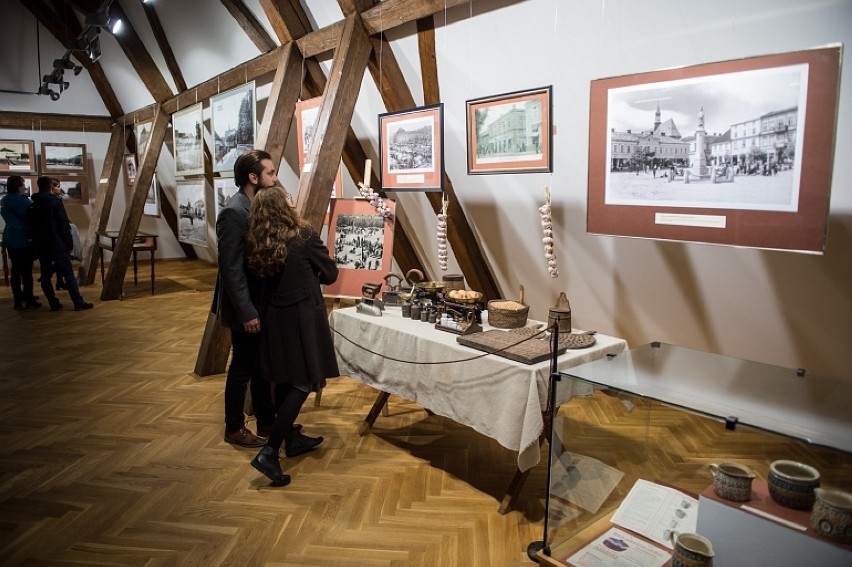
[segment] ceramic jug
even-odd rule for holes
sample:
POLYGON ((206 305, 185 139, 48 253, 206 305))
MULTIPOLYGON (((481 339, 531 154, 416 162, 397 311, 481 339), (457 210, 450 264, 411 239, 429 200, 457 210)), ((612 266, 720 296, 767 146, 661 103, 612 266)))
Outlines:
POLYGON ((670 531, 669 538, 674 545, 671 563, 671 567, 712 567, 713 562, 714 552, 710 540, 705 537, 695 533, 681 533, 674 531, 670 531))

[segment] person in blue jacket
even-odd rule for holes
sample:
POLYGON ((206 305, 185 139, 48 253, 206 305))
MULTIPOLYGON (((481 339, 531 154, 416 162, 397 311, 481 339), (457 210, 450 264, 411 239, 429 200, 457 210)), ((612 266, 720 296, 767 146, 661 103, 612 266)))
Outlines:
POLYGON ((17 175, 12 175, 6 181, 7 195, 0 200, 0 214, 6 223, 3 233, 3 244, 6 248, 11 266, 11 284, 15 310, 42 307, 37 297, 33 295, 33 278, 32 274, 34 259, 28 221, 28 211, 33 204, 25 192, 24 179, 17 175))

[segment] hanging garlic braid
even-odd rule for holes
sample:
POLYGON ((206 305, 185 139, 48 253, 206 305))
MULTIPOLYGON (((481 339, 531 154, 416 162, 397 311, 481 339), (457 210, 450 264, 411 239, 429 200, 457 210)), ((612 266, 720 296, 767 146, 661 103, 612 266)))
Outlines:
POLYGON ((299 237, 306 238, 308 226, 298 215, 294 207, 288 203, 288 194, 282 186, 274 186, 257 192, 250 208, 248 232, 246 239, 246 262, 250 270, 261 276, 273 275, 281 270, 287 258, 287 243, 294 238, 299 237))

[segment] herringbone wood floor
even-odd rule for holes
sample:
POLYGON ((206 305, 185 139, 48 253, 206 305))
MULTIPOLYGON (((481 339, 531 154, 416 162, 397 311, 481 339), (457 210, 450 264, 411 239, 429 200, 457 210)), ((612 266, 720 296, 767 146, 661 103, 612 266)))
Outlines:
MULTIPOLYGON (((496 509, 515 467, 515 455, 486 438, 445 418, 430 416, 410 402, 391 397, 391 417, 380 417, 372 433, 361 438, 356 432, 374 399, 374 391, 347 377, 333 380, 318 408, 309 398, 300 420, 310 432, 327 438, 320 450, 282 463, 294 479, 290 487, 274 489, 248 464, 255 451, 234 448, 222 441, 222 375, 199 380, 192 373, 211 298, 215 269, 200 261, 158 261, 157 294, 151 297, 144 277, 137 288, 127 282, 123 301, 99 302, 100 284, 84 289, 84 296, 97 305, 91 312, 13 311, 8 286, 0 291, 0 565, 288 566, 527 566, 526 545, 542 537, 546 469, 539 465, 530 474, 516 510, 502 517, 496 509)), ((572 451, 595 451, 607 445, 632 478, 640 475, 643 456, 630 447, 632 435, 649 436, 640 411, 628 416, 605 402, 579 405, 571 412, 579 435, 572 435, 572 451), (598 428, 611 421, 616 431, 598 428)), ((678 465, 689 470, 732 453, 725 440, 698 418, 657 408, 653 435, 672 437, 678 465)), ((775 452, 760 451, 755 460, 770 458, 775 452)), ((838 467, 849 472, 848 460, 838 467)))

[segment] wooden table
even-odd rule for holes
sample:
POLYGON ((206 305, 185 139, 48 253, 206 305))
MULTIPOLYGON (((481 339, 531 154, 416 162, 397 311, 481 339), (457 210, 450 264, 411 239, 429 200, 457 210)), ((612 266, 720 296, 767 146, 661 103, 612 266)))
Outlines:
MULTIPOLYGON (((400 308, 388 307, 382 317, 360 314, 354 307, 334 310, 329 317, 334 333, 335 349, 341 373, 379 390, 377 399, 361 427, 362 435, 368 432, 391 394, 413 401, 422 407, 472 428, 518 454, 516 474, 500 506, 500 514, 512 509, 529 470, 539 462, 545 425, 550 375, 550 361, 529 365, 493 355, 479 356, 485 353, 457 344, 457 335, 436 329, 431 324, 402 318, 400 308)), ((626 340, 598 334, 596 344, 586 349, 570 350, 558 358, 559 370, 626 350, 626 340)), ((485 312, 483 328, 489 331, 485 312)))
MULTIPOLYGON (((137 253, 145 251, 150 252, 151 288, 151 294, 154 295, 155 285, 155 264, 154 262, 158 236, 156 235, 143 232, 138 232, 135 237, 132 250, 133 258, 134 284, 138 286, 138 272, 137 253)), ((100 269, 103 283, 105 279, 104 262, 104 250, 113 251, 119 236, 119 231, 102 231, 98 233, 98 245, 100 256, 100 269)))

